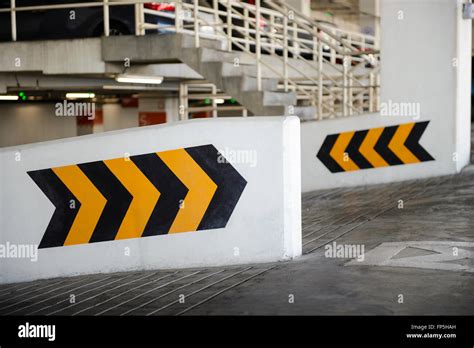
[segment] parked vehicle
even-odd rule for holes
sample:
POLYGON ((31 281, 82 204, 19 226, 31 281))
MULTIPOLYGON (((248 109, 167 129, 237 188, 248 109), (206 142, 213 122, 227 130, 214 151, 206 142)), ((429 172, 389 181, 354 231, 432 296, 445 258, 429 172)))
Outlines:
MULTIPOLYGON (((17 40, 61 39, 100 36, 104 33, 103 14, 103 8, 99 6, 97 7, 59 9, 16 11, 17 40)), ((132 34, 134 31, 134 6, 110 6, 110 35, 121 35, 132 34)), ((64 4, 71 4, 81 2, 72 0, 16 0, 16 7, 51 5, 64 4)), ((0 13, 0 41, 7 41, 11 40, 11 18, 9 12, 0 13)), ((10 0, 0 0, 0 8, 10 8, 10 0)))
MULTIPOLYGON (((102 36, 104 32, 103 9, 100 5, 96 7, 82 7, 62 9, 48 9, 21 11, 16 11, 17 40, 69 39, 73 38, 96 37, 102 36)), ((159 29, 146 29, 147 33, 167 34, 171 30, 167 28, 175 26, 175 3, 157 3, 151 2, 143 4, 146 9, 153 10, 156 14, 145 14, 145 23, 158 25, 159 29)), ((135 33, 135 10, 133 5, 109 6, 109 17, 110 35, 130 35, 135 33)), ((16 7, 37 6, 80 3, 85 1, 69 0, 16 0, 16 7)), ((9 12, 1 12, 0 17, 0 41, 11 41, 11 17, 9 12)), ((10 8, 10 0, 0 0, 0 9, 10 8)), ((199 17, 210 22, 212 15, 205 13, 200 13, 199 17)), ((203 34, 214 32, 214 28, 202 26, 203 34)), ((184 17, 184 24, 192 23, 184 17)))

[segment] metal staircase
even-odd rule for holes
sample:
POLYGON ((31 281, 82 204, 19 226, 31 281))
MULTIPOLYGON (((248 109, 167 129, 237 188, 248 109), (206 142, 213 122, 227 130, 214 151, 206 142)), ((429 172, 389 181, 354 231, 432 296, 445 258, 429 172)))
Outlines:
MULTIPOLYGON (((175 1, 175 12, 166 14, 174 23, 166 25, 155 25, 148 20, 154 16, 164 16, 163 12, 142 8, 143 13, 139 15, 138 32, 143 35, 150 29, 168 33, 178 33, 194 36, 194 47, 183 48, 182 61, 194 69, 219 91, 235 98, 250 114, 259 116, 272 115, 295 114, 304 119, 324 119, 377 111, 379 89, 378 85, 379 67, 378 53, 375 49, 374 38, 368 35, 348 32, 327 26, 305 16, 280 0, 256 1, 256 5, 230 0, 214 0, 208 4, 193 0, 192 3, 175 1)), ((187 105, 186 94, 180 94, 183 105, 187 105)), ((185 108, 183 118, 187 118, 189 109, 185 108)), ((210 111, 218 107, 213 102, 210 111)), ((188 92, 193 86, 184 87, 188 92)))
MULTIPOLYGON (((305 16, 281 0, 255 0, 255 5, 233 0, 179 0, 160 7, 145 0, 98 1, 90 3, 81 3, 15 7, 15 1, 11 0, 9 8, 2 8, 0 12, 10 12, 12 41, 17 39, 16 12, 37 10, 66 9, 80 7, 103 7, 104 36, 110 36, 110 7, 127 6, 134 9, 135 37, 127 36, 122 41, 143 49, 138 56, 126 48, 138 64, 148 64, 152 62, 166 62, 166 56, 173 61, 179 59, 198 73, 202 78, 197 85, 195 81, 181 83, 180 92, 182 119, 187 119, 194 106, 190 106, 189 95, 198 93, 202 85, 209 86, 213 92, 208 97, 213 101, 207 106, 199 106, 201 112, 207 108, 216 117, 220 106, 214 101, 219 95, 230 96, 237 103, 229 108, 241 110, 243 115, 297 115, 303 119, 322 119, 354 115, 377 111, 379 90, 379 60, 374 37, 358 33, 344 31, 327 25, 305 16), (139 55, 149 54, 148 46, 169 39, 171 34, 182 45, 169 47, 171 52, 154 51, 147 61, 139 55), (150 40, 146 43, 139 39, 145 35, 150 40), (150 35, 159 33, 157 40, 150 35)), ((110 56, 120 56, 120 52, 111 50, 110 56)), ((103 48, 103 59, 107 55, 107 50, 103 48)), ((118 62, 112 58, 108 60, 118 62)))

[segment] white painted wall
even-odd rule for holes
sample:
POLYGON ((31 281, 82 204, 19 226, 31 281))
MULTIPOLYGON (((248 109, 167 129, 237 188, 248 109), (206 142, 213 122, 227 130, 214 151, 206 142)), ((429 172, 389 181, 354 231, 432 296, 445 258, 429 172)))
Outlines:
POLYGON ((0 103, 0 147, 22 144, 32 143, 40 141, 50 140, 68 137, 76 136, 77 130, 75 118, 61 117, 55 116, 54 103, 0 103))
POLYGON ((420 103, 422 119, 432 119, 430 126, 438 138, 437 161, 443 163, 446 169, 444 173, 451 173, 460 170, 469 163, 470 149, 471 38, 472 32, 471 20, 462 20, 462 0, 393 0, 381 2, 381 36, 381 101, 412 101, 420 103), (452 163, 453 152, 457 152, 459 161, 452 163), (450 162, 450 171, 446 168, 450 162), (401 13, 404 19, 399 19, 401 13))
POLYGON ((257 166, 246 163, 233 163, 234 167, 248 182, 235 208, 226 228, 168 235, 44 249, 40 249, 38 261, 33 263, 28 259, 0 259, 0 282, 4 283, 88 273, 100 273, 131 270, 211 266, 283 260, 301 255, 301 200, 299 143, 300 139, 299 119, 295 117, 260 117, 248 118, 203 119, 155 126, 143 127, 15 147, 0 149, 0 244, 39 244, 55 208, 28 175, 26 171, 120 157, 127 152, 134 155, 207 144, 213 144, 218 150, 248 150, 257 152, 257 166), (21 152, 21 161, 15 161, 16 152, 21 152), (130 248, 130 256, 125 255, 125 247, 130 248), (239 247, 239 255, 235 255, 234 249, 239 247))
POLYGON ((155 96, 139 95, 139 103, 138 110, 140 111, 149 112, 166 111, 166 119, 167 123, 179 121, 179 98, 170 96, 155 96))
POLYGON ((471 21, 461 19, 462 0, 391 0, 381 2, 381 102, 411 102, 418 103, 420 110, 419 118, 384 116, 377 114, 349 117, 318 122, 306 122, 301 125, 302 152, 302 192, 328 188, 372 184, 397 181, 456 173, 469 163, 470 144, 471 36, 471 21), (436 161, 332 174, 316 157, 326 135, 429 120, 430 122, 419 143, 434 157, 436 161))
POLYGON ((139 124, 138 119, 138 108, 134 107, 125 108, 118 104, 105 104, 102 106, 103 114, 103 131, 110 131, 124 129, 129 128, 138 127, 139 124))

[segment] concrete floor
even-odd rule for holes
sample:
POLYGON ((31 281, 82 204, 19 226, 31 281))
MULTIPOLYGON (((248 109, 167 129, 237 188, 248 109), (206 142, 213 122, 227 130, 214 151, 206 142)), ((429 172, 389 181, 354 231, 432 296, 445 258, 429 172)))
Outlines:
POLYGON ((474 244, 461 244, 474 242, 474 166, 469 166, 460 175, 384 185, 313 192, 303 196, 303 256, 297 260, 273 264, 190 270, 122 273, 74 277, 0 286, 0 315, 245 315, 299 315, 461 315, 474 314, 474 244), (421 257, 404 266, 384 266, 353 262, 349 265, 350 258, 326 258, 324 248, 328 243, 364 245, 366 260, 384 242, 421 242, 422 247, 411 249, 405 254, 399 253, 395 258, 420 255, 442 255, 438 252, 429 252, 428 241, 446 242, 448 253, 455 246, 459 247, 461 256, 446 262, 426 262, 421 257), (398 208, 399 200, 403 200, 403 209, 398 208), (71 295, 75 295, 75 303, 71 303, 71 295), (447 263, 452 269, 442 269, 447 263))

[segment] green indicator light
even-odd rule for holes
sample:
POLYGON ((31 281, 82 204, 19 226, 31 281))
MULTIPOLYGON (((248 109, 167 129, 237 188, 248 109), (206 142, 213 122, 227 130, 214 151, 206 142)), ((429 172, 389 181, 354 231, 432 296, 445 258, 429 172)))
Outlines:
POLYGON ((205 104, 211 104, 211 102, 210 98, 206 98, 204 101, 205 104))
POLYGON ((233 105, 234 104, 237 102, 236 99, 232 98, 231 97, 230 101, 233 105))

